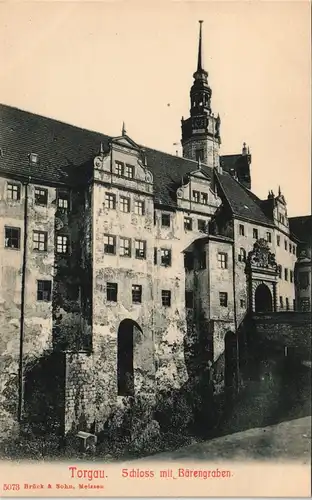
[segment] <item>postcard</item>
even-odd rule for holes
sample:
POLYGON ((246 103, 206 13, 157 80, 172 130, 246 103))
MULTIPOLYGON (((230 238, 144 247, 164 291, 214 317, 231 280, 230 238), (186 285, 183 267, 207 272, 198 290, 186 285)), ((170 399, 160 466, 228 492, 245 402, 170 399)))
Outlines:
POLYGON ((2 2, 0 6, 0 497, 12 497, 308 497, 311 493, 311 136, 311 110, 310 4, 304 1, 280 2, 169 2, 122 1, 100 2, 2 2))

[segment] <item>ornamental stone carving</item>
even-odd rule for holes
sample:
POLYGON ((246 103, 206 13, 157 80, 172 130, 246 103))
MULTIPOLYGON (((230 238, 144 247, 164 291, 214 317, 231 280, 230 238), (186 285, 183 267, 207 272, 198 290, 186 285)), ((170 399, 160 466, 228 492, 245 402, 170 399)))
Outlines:
POLYGON ((270 250, 267 241, 264 239, 259 239, 254 245, 253 250, 248 253, 247 262, 248 267, 255 267, 259 268, 266 269, 277 272, 277 264, 275 259, 275 255, 270 250))

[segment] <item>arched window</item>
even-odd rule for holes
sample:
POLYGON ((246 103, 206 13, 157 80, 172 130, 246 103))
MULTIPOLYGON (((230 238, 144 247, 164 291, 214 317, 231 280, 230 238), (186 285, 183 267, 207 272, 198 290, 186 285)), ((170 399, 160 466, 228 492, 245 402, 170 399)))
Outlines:
POLYGON ((118 343, 117 348, 117 369, 118 391, 118 396, 134 396, 134 366, 133 362, 134 352, 134 332, 142 331, 140 328, 133 320, 127 319, 121 322, 119 326, 117 340, 118 343))
POLYGON ((246 260, 246 252, 244 248, 240 248, 240 250, 238 256, 238 261, 241 262, 245 262, 246 260))

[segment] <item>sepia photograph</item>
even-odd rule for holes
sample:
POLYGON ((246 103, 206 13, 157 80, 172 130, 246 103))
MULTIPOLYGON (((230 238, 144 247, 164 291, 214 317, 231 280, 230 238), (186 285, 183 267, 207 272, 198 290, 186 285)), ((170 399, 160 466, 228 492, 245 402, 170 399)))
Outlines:
POLYGON ((311 189, 311 7, 309 2, 181 1, 116 1, 81 2, 69 1, 4 2, 0 4, 0 392, 0 496, 309 496, 311 492, 311 260, 312 236, 311 189))

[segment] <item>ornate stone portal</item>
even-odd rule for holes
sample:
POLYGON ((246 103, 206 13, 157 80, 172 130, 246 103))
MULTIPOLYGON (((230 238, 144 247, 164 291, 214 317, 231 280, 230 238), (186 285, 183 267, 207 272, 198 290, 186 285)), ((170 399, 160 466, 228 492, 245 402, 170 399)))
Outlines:
POLYGON ((268 244, 265 239, 260 239, 253 245, 253 250, 248 253, 246 264, 246 270, 249 292, 249 307, 251 311, 263 312, 276 311, 276 290, 278 271, 278 267, 275 259, 275 255, 271 252, 268 244))

